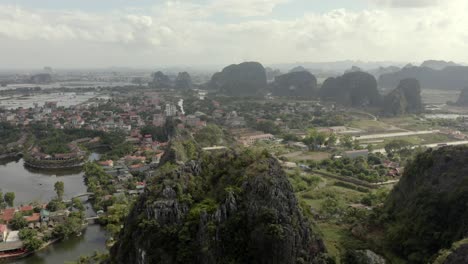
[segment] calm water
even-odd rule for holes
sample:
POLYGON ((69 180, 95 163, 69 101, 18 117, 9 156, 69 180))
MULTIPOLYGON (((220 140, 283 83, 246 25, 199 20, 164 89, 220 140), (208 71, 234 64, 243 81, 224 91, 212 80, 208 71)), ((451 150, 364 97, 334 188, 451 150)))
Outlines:
MULTIPOLYGON (((55 196, 54 185, 55 181, 63 181, 65 186, 65 198, 70 198, 75 195, 86 192, 86 187, 83 181, 83 173, 79 170, 63 170, 41 171, 25 168, 23 159, 17 160, 6 160, 0 161, 0 187, 3 192, 12 191, 16 194, 15 204, 18 205, 28 203, 32 201, 46 202, 55 196)), ((76 260, 83 255, 90 255, 96 251, 105 251, 106 232, 99 226, 90 224, 82 236, 69 239, 50 246, 34 255, 20 260, 10 262, 8 263, 29 264, 40 264, 44 263, 57 264, 76 260)), ((89 158, 98 158, 100 154, 94 154, 89 158)), ((91 209, 88 209, 87 215, 94 215, 91 209)))
POLYGON ((76 261, 80 256, 91 255, 96 251, 104 252, 106 250, 105 245, 105 232, 99 225, 90 225, 83 233, 83 235, 79 237, 74 237, 67 240, 56 243, 37 253, 24 259, 9 262, 7 263, 24 264, 62 264, 68 261, 76 261))
POLYGON ((83 173, 79 170, 37 170, 24 167, 24 162, 21 158, 20 160, 8 160, 0 161, 0 191, 4 192, 16 192, 15 204, 18 205, 29 203, 34 201, 41 202, 46 202, 55 196, 54 185, 57 181, 63 181, 65 188, 65 198, 68 199, 78 194, 86 192, 86 187, 83 180, 83 173))

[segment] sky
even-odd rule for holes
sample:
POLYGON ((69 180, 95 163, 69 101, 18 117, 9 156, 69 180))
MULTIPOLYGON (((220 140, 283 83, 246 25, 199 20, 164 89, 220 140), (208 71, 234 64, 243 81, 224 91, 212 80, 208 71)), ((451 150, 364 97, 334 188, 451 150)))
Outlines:
POLYGON ((468 43, 468 16, 464 15, 468 7, 468 1, 464 0, 65 0, 0 0, 0 68, 30 68, 48 66, 56 68, 75 68, 86 67, 95 68, 115 66, 128 67, 145 67, 187 65, 220 65, 251 61, 259 61, 265 64, 304 62, 322 62, 348 60, 418 62, 428 59, 437 59, 468 62, 468 51, 464 43, 468 43))

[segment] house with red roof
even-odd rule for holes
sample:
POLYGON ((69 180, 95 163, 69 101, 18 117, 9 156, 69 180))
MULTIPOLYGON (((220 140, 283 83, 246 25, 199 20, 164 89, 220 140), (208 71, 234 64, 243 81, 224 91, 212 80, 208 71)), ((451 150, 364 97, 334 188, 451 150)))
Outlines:
POLYGON ((4 209, 2 213, 0 213, 1 220, 5 223, 8 224, 13 218, 16 210, 13 208, 7 208, 9 209, 4 209))
POLYGON ((41 214, 39 213, 34 213, 30 216, 24 217, 27 222, 30 223, 36 223, 40 222, 41 218, 41 214))

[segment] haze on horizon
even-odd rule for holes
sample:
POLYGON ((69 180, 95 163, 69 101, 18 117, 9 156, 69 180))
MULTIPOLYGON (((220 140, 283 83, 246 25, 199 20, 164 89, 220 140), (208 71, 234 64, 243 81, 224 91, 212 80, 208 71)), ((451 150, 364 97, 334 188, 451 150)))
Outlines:
POLYGON ((468 9, 468 1, 464 0, 290 0, 98 0, 92 0, 1 0, 0 5, 0 68, 29 68, 46 66, 72 68, 89 67, 94 68, 114 66, 151 67, 158 65, 218 65, 235 63, 243 61, 259 61, 266 64, 297 62, 313 62, 346 60, 420 62, 427 59, 452 60, 458 62, 468 62, 468 54, 466 50, 468 19, 464 12, 468 9))

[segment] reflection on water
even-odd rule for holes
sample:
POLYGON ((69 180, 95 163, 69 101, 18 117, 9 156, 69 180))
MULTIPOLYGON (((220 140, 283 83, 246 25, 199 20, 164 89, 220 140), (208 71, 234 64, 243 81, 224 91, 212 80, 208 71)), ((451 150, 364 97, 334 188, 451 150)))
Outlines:
POLYGON ((67 107, 83 103, 87 101, 92 98, 109 99, 109 96, 98 96, 98 94, 91 92, 82 93, 78 94, 73 92, 65 93, 42 93, 27 95, 16 95, 8 97, 0 97, 0 106, 1 106, 7 109, 15 109, 19 107, 27 108, 34 107, 34 103, 39 106, 43 106, 47 101, 57 101, 59 106, 67 107))
POLYGON ((97 225, 90 225, 83 233, 83 235, 79 237, 75 237, 56 243, 37 253, 24 259, 9 262, 9 263, 22 264, 62 264, 68 261, 76 261, 80 256, 87 255, 91 255, 96 251, 103 252, 106 250, 105 243, 106 239, 104 229, 97 225))
POLYGON ((70 198, 75 195, 86 192, 86 187, 83 180, 83 174, 80 169, 60 170, 38 170, 30 168, 25 168, 23 159, 17 160, 4 160, 0 162, 0 191, 4 192, 15 192, 16 196, 15 203, 17 205, 29 203, 34 201, 41 202, 46 202, 55 196, 54 185, 57 181, 63 181, 65 186, 65 198, 70 198))
MULTIPOLYGON (((64 170, 37 170, 24 167, 24 161, 21 159, 9 159, 5 160, 0 160, 0 189, 4 192, 11 191, 16 193, 15 205, 24 204, 34 201, 46 202, 55 196, 54 185, 56 181, 63 181, 65 185, 65 198, 70 198, 75 195, 86 192, 86 187, 83 181, 83 174, 80 169, 64 170)), ((97 251, 105 252, 106 233, 99 225, 90 225, 83 233, 81 237, 73 237, 53 245, 27 258, 8 262, 8 263, 29 264, 61 264, 67 261, 74 261, 83 255, 90 255, 97 251)), ((87 203, 87 216, 95 215, 95 214, 87 203)), ((93 158, 99 157, 99 154, 94 154, 93 158)))

